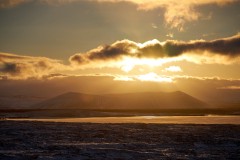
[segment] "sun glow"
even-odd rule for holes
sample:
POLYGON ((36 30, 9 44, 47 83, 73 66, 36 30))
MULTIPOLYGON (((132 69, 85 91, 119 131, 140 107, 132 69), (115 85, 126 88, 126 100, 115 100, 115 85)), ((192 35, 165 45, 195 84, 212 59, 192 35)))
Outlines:
POLYGON ((120 60, 120 68, 125 72, 129 72, 136 66, 142 66, 153 67, 157 67, 162 66, 162 65, 167 63, 180 61, 183 60, 179 57, 169 58, 153 59, 141 58, 141 59, 125 57, 121 62, 120 60))
POLYGON ((149 73, 144 75, 140 75, 136 77, 138 80, 142 81, 146 81, 161 82, 172 83, 173 81, 173 79, 169 77, 164 77, 160 76, 153 72, 151 72, 149 73))
POLYGON ((169 66, 169 67, 164 69, 163 71, 168 72, 182 72, 182 69, 178 66, 169 66))
POLYGON ((126 76, 117 76, 113 79, 116 81, 134 81, 134 79, 130 77, 126 76))

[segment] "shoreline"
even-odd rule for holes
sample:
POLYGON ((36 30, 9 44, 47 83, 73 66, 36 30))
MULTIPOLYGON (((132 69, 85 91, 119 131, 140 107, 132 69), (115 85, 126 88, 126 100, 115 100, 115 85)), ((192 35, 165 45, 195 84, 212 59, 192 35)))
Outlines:
POLYGON ((229 115, 231 116, 208 115, 210 116, 141 116, 121 117, 98 117, 78 118, 27 118, 7 118, 4 120, 9 121, 29 121, 50 122, 57 122, 76 123, 118 123, 116 124, 123 123, 135 123, 156 124, 234 124, 239 125, 240 123, 240 116, 235 116, 229 115))

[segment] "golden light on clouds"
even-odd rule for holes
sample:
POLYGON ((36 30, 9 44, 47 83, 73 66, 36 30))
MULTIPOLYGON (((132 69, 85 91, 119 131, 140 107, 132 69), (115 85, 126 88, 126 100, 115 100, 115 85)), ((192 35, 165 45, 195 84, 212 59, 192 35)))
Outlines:
POLYGON ((172 83, 173 81, 173 79, 169 77, 164 77, 160 76, 153 72, 150 73, 142 75, 136 76, 137 79, 141 81, 146 81, 159 82, 172 83))
POLYGON ((195 51, 194 53, 190 52, 189 52, 185 54, 180 56, 179 58, 186 61, 197 64, 225 64, 223 65, 239 64, 240 62, 240 57, 238 56, 234 57, 230 57, 223 55, 221 55, 213 54, 207 51, 203 52, 200 52, 202 54, 195 54, 199 52, 199 51, 195 51))
POLYGON ((227 90, 225 89, 232 90, 240 90, 240 86, 225 86, 223 87, 219 87, 216 89, 222 89, 227 90))
POLYGON ((118 41, 109 45, 103 45, 89 51, 85 53, 78 53, 70 57, 69 61, 74 65, 85 68, 119 67, 126 72, 131 71, 135 66, 146 65, 152 67, 160 66, 167 63, 181 61, 187 61, 198 64, 226 64, 239 63, 240 47, 239 49, 240 41, 240 35, 238 34, 231 37, 213 40, 211 41, 197 40, 186 42, 183 41, 169 40, 161 42, 155 39, 147 41, 143 43, 139 43, 125 39, 126 40, 118 41))
POLYGON ((113 80, 118 81, 134 81, 134 79, 130 77, 126 76, 121 76, 117 75, 119 76, 115 76, 113 80))
POLYGON ((182 72, 182 71, 181 67, 177 66, 169 66, 169 67, 164 69, 163 71, 170 72, 182 72))
POLYGON ((205 97, 211 101, 214 94, 224 97, 215 100, 226 99, 224 93, 228 93, 231 100, 239 102, 240 88, 240 35, 239 31, 240 23, 240 0, 0 0, 0 36, 0 89, 1 95, 30 95, 34 92, 41 95, 49 94, 51 96, 66 92, 73 92, 90 93, 95 95, 109 93, 150 92, 170 92, 178 90, 188 93, 194 97, 205 97), (234 97, 230 92, 238 93, 234 97), (42 91, 45 86, 45 92, 42 91))
MULTIPOLYGON (((12 54, 0 53, 0 68, 1 76, 4 76, 13 79, 42 78, 49 74, 60 73, 68 74, 68 72, 77 74, 86 73, 86 69, 101 69, 101 71, 111 68, 118 69, 117 74, 123 73, 131 75, 135 74, 144 73, 141 75, 129 78, 137 79, 143 81, 168 82, 174 82, 171 78, 163 76, 159 76, 156 71, 156 70, 165 72, 169 74, 171 73, 178 73, 183 72, 179 65, 178 67, 172 63, 181 62, 187 62, 199 65, 208 64, 222 64, 226 65, 239 64, 240 60, 240 35, 238 34, 231 37, 213 40, 212 41, 198 40, 186 42, 183 41, 169 40, 161 42, 155 39, 140 43, 132 41, 126 39, 109 45, 102 45, 84 53, 79 53, 75 54, 69 58, 70 64, 63 64, 61 61, 44 57, 39 57, 23 56, 12 54), (168 67, 162 68, 168 63, 168 67)), ((130 80, 132 79, 125 78, 125 80, 130 80)))
POLYGON ((152 68, 159 67, 165 64, 173 62, 182 61, 182 59, 178 57, 172 58, 152 59, 154 58, 139 58, 141 59, 125 57, 121 61, 114 63, 110 63, 112 64, 108 67, 114 67, 121 68, 124 72, 128 72, 135 68, 133 67, 148 68, 152 68))
POLYGON ((121 75, 112 75, 114 76, 114 80, 119 81, 136 81, 151 82, 168 83, 172 83, 174 82, 174 78, 169 76, 162 76, 157 74, 153 72, 148 72, 150 73, 135 75, 131 75, 127 76, 121 75))

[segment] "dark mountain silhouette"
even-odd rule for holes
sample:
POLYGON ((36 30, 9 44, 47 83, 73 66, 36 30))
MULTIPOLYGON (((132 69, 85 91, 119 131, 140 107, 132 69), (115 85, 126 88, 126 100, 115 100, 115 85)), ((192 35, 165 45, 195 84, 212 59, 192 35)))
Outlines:
POLYGON ((75 93, 71 92, 63 94, 54 98, 41 102, 34 106, 34 108, 45 109, 122 109, 126 110, 131 109, 129 110, 143 109, 147 110, 156 109, 195 109, 205 107, 207 106, 207 104, 185 93, 178 91, 174 92, 151 92, 137 93, 115 94, 94 95, 79 93, 75 93))

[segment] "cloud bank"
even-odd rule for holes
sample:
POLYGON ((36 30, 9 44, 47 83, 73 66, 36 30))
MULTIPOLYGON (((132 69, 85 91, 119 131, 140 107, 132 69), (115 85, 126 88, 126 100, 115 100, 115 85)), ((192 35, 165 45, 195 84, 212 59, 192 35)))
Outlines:
MULTIPOLYGON (((86 1, 103 3, 102 2, 116 3, 121 2, 127 2, 135 4, 139 10, 143 10, 147 11, 157 9, 164 9, 165 11, 164 16, 166 24, 171 28, 176 28, 181 31, 184 30, 184 24, 187 22, 195 21, 202 17, 202 14, 197 11, 196 7, 204 5, 211 5, 209 4, 221 5, 221 6, 239 1, 237 0, 176 0, 124 0, 86 0, 86 1)), ((0 8, 7 8, 19 5, 23 3, 30 2, 35 2, 44 3, 50 5, 60 5, 68 3, 79 2, 84 2, 81 0, 28 0, 1 0, 0 3, 0 8)))
POLYGON ((72 64, 79 65, 90 65, 94 63, 98 63, 110 61, 116 62, 121 61, 127 58, 132 58, 140 60, 143 59, 167 59, 179 57, 181 58, 178 60, 185 60, 190 61, 196 63, 222 63, 224 64, 239 60, 240 52, 240 34, 231 37, 214 40, 210 41, 198 40, 187 42, 172 40, 168 40, 164 42, 159 42, 158 40, 154 40, 148 41, 144 43, 138 43, 128 40, 118 41, 110 45, 106 45, 100 46, 85 53, 79 53, 72 56, 69 59, 72 64))
MULTIPOLYGON (((107 67, 121 69, 126 72, 130 72, 135 66, 143 67, 152 67, 161 66, 162 64, 180 61, 187 61, 198 64, 225 64, 240 63, 240 34, 235 35, 235 36, 208 41, 200 40, 185 42, 184 41, 168 40, 160 43, 158 40, 151 40, 144 43, 138 43, 133 41, 127 40, 118 41, 109 45, 103 45, 84 53, 79 53, 75 54, 69 58, 70 64, 64 65, 61 61, 44 57, 35 57, 16 55, 17 54, 0 53, 0 79, 28 79, 30 78, 41 79, 50 75, 54 77, 61 77, 67 74, 77 74, 90 72, 94 72, 94 70, 82 70, 93 68, 97 69, 107 67)), ((182 72, 182 69, 178 66, 171 66, 162 71, 171 72, 182 72)), ((170 80, 157 77, 152 74, 140 78, 142 79, 152 79, 166 81, 170 80)))
POLYGON ((2 78, 4 77, 10 79, 20 79, 37 78, 41 78, 56 71, 67 69, 68 67, 62 64, 60 61, 51 59, 44 57, 37 57, 23 56, 12 54, 4 53, 0 53, 0 74, 2 78))

